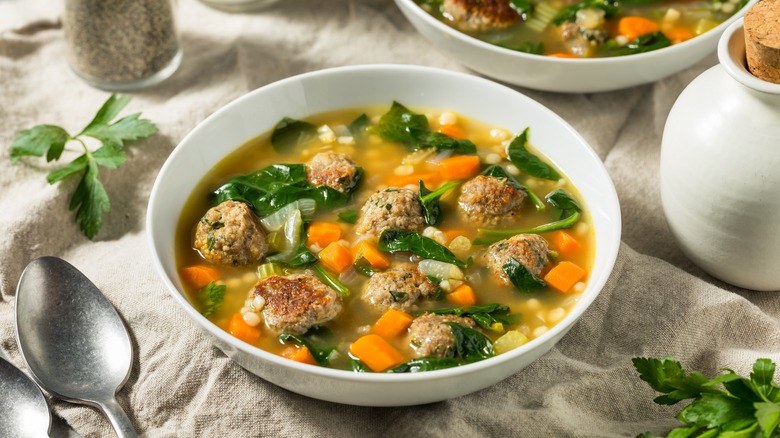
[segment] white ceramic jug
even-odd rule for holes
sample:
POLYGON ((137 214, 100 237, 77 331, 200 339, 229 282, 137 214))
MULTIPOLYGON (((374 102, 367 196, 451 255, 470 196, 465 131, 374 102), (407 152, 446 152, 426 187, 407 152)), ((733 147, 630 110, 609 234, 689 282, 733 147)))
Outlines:
POLYGON ((669 114, 663 134, 660 167, 660 185, 663 209, 670 228, 681 249, 693 262, 712 275, 733 285, 753 290, 780 290, 780 85, 761 80, 750 73, 746 67, 743 19, 739 19, 726 30, 719 41, 718 50, 719 64, 700 75, 682 92, 669 114))

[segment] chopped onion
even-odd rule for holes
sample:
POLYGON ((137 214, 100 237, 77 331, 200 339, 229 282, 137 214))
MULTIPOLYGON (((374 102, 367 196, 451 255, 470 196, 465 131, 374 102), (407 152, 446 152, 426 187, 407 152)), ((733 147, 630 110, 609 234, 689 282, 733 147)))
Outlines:
POLYGON ((421 273, 427 276, 431 276, 440 280, 447 280, 451 279, 460 280, 464 280, 464 275, 460 268, 452 264, 434 260, 426 259, 419 262, 418 269, 421 273))
POLYGON ((500 354, 505 353, 528 342, 528 337, 519 331, 512 330, 499 337, 494 343, 494 349, 496 354, 500 354))
POLYGON ((307 217, 313 215, 316 209, 316 201, 312 199, 301 199, 292 202, 284 206, 275 212, 261 220, 262 225, 269 231, 277 231, 284 226, 290 215, 295 210, 299 210, 302 215, 307 217))

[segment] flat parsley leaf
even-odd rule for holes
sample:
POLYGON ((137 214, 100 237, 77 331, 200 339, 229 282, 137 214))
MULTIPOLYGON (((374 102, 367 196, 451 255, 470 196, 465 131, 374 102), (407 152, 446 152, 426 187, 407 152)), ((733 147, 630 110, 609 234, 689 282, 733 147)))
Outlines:
MULTIPOLYGON (((679 362, 668 356, 662 360, 647 358, 634 358, 633 363, 641 378, 657 391, 664 394, 655 399, 655 403, 672 405, 687 399, 693 400, 676 417, 685 425, 674 429, 668 433, 667 437, 752 436, 774 437, 780 433, 780 402, 777 398, 780 388, 773 381, 775 365, 770 359, 758 359, 755 363, 749 379, 738 375, 732 370, 724 369, 726 373, 710 380, 698 372, 686 373, 679 362)), ((647 433, 639 436, 652 437, 647 433)))
POLYGON ((218 310, 222 305, 226 289, 226 285, 217 285, 213 282, 211 282, 198 291, 197 296, 202 309, 201 314, 205 316, 209 316, 218 310))
POLYGON ((10 155, 12 163, 18 162, 22 157, 29 156, 41 157, 45 155, 47 161, 59 160, 67 143, 72 142, 78 143, 83 147, 84 153, 65 165, 47 174, 47 181, 52 184, 65 180, 74 175, 81 174, 81 178, 70 200, 69 209, 76 210, 75 218, 83 233, 90 239, 96 235, 103 223, 103 213, 110 212, 110 203, 108 194, 99 179, 99 166, 113 169, 118 167, 126 161, 127 157, 123 149, 124 143, 145 138, 157 132, 157 127, 148 120, 140 118, 140 112, 130 115, 111 123, 131 100, 131 96, 121 96, 111 95, 98 111, 96 115, 79 134, 72 136, 65 130, 58 126, 43 124, 21 131, 11 146, 10 155), (92 151, 86 145, 81 137, 91 137, 101 142, 102 146, 92 151))

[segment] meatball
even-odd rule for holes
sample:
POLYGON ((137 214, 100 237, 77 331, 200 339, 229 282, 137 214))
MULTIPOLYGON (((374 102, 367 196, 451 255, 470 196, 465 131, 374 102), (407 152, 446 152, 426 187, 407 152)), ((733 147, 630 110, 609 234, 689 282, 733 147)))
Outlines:
POLYGON ((515 259, 526 268, 529 272, 538 277, 545 266, 548 262, 548 243, 543 237, 533 234, 520 234, 504 240, 494 243, 488 247, 485 257, 487 266, 495 278, 500 279, 504 284, 509 284, 509 280, 503 270, 503 265, 511 258, 515 259))
POLYGON ((370 196, 361 209, 359 218, 355 229, 356 233, 378 236, 384 231, 390 229, 400 229, 408 231, 421 231, 425 224, 423 210, 417 193, 409 189, 389 188, 378 192, 370 196))
POLYGON ((410 329, 411 344, 418 357, 434 357, 441 358, 454 356, 455 340, 451 327, 442 323, 449 322, 454 322, 472 328, 476 326, 475 322, 470 317, 462 317, 454 315, 440 315, 427 313, 413 320, 410 329))
POLYGON ((491 176, 479 175, 463 184, 458 201, 459 205, 468 218, 479 224, 495 224, 502 218, 516 215, 520 210, 526 196, 525 192, 510 183, 507 178, 500 178, 491 176))
POLYGON ((325 185, 345 194, 355 187, 358 181, 358 168, 355 163, 347 154, 329 151, 318 153, 306 163, 307 179, 314 186, 325 185))
POLYGON ((416 269, 410 268, 397 268, 387 271, 374 273, 369 280, 361 297, 363 301, 368 303, 378 310, 385 311, 390 308, 405 311, 411 311, 420 297, 427 297, 437 292, 438 286, 433 283, 424 275, 416 269))
POLYGON ((204 258, 212 263, 238 266, 258 262, 268 251, 265 234, 258 219, 247 204, 231 200, 222 203, 208 210, 198 223, 195 234, 194 245, 204 258))
POLYGON ((312 274, 297 274, 284 277, 274 275, 258 282, 249 293, 250 300, 259 294, 265 301, 262 313, 266 325, 276 331, 300 335, 309 330, 312 326, 324 323, 335 318, 342 311, 342 302, 340 296, 333 290, 312 274))
POLYGON ((459 29, 466 31, 485 31, 503 29, 521 20, 521 16, 511 7, 508 0, 443 0, 442 11, 459 29))

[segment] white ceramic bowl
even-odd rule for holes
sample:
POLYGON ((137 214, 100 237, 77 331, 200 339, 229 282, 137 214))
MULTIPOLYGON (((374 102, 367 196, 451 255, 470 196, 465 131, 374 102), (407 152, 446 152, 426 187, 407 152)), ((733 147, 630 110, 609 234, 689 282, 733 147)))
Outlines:
POLYGON ((179 144, 162 167, 151 193, 147 219, 148 240, 154 263, 164 283, 189 317, 206 332, 217 347, 243 367, 264 379, 294 392, 319 399, 355 405, 386 406, 422 404, 460 396, 492 385, 520 370, 549 350, 565 334, 596 298, 611 272, 619 247, 621 223, 619 205, 614 187, 601 161, 582 137, 562 119, 538 103, 511 89, 472 75, 422 67, 394 65, 375 65, 338 68, 309 73, 279 81, 251 92, 220 109, 197 126, 179 144), (387 374, 357 373, 302 364, 274 355, 236 339, 206 319, 190 304, 179 279, 174 254, 174 239, 177 223, 187 198, 205 173, 224 157, 253 137, 271 130, 283 116, 299 118, 331 110, 366 106, 389 105, 394 99, 408 106, 450 109, 464 116, 480 120, 518 132, 531 126, 531 143, 565 173, 579 190, 592 218, 596 239, 596 256, 593 271, 582 299, 562 321, 543 335, 512 351, 487 360, 455 368, 414 374, 387 374))
POLYGON ((396 4, 411 23, 423 36, 442 51, 476 72, 508 83, 545 91, 580 93, 610 91, 653 82, 690 67, 715 50, 719 38, 728 25, 743 15, 746 10, 758 0, 750 0, 748 4, 723 23, 711 30, 688 41, 655 51, 628 56, 607 58, 571 59, 534 55, 507 49, 478 40, 441 22, 426 12, 412 0, 395 0, 396 4))

